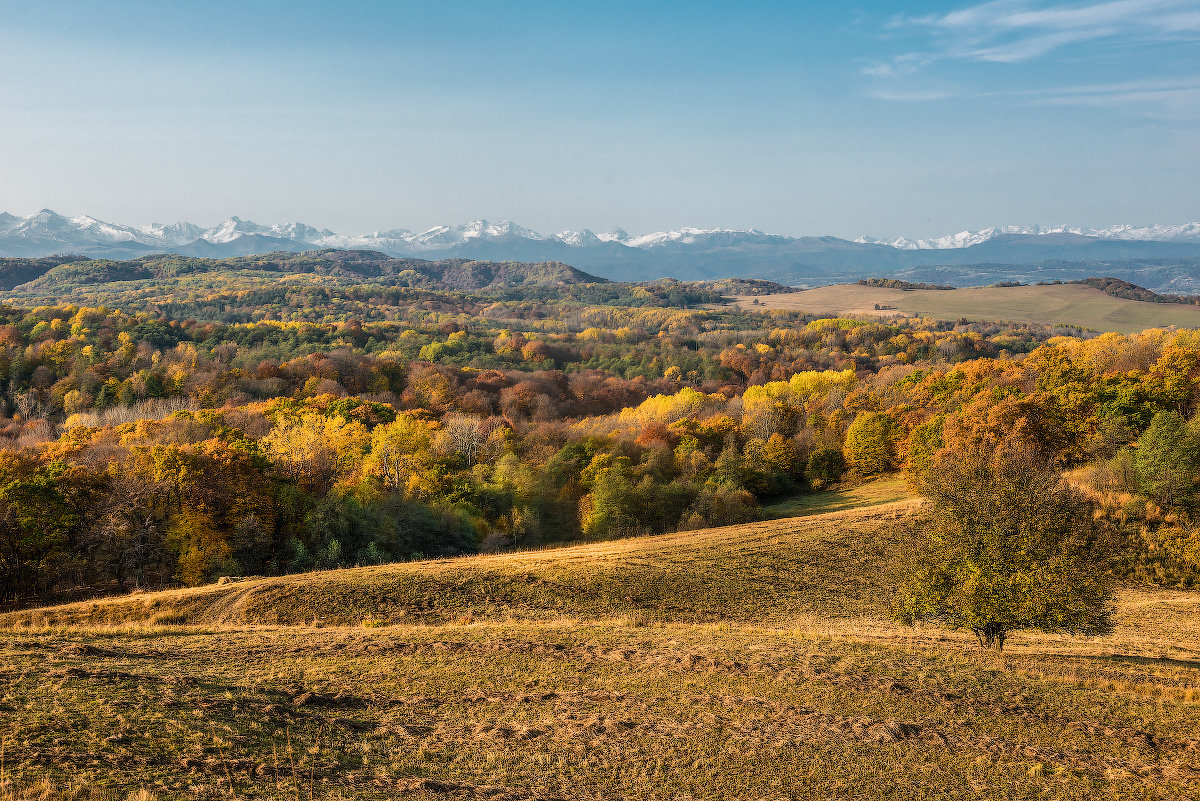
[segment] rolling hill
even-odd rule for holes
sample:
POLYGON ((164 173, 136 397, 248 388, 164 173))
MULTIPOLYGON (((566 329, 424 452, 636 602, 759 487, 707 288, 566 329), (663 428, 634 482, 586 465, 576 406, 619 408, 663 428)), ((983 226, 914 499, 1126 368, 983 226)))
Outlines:
POLYGON ((274 252, 234 258, 212 259, 174 255, 147 256, 123 261, 104 259, 0 259, 0 289, 31 296, 61 296, 82 290, 97 291, 108 285, 178 281, 184 277, 226 274, 244 279, 313 275, 350 283, 369 282, 422 289, 473 291, 490 289, 607 282, 559 262, 528 263, 475 261, 464 259, 433 261, 415 258, 394 258, 372 251, 324 250, 301 253, 274 252))
POLYGON ((941 319, 998 320, 1079 327, 1103 331, 1131 333, 1150 328, 1171 326, 1200 327, 1200 306, 1142 301, 1118 297, 1086 284, 1063 284, 1010 287, 988 287, 946 290, 908 290, 856 284, 821 287, 800 292, 740 298, 737 304, 749 308, 776 308, 834 315, 896 315, 932 317, 941 319))
POLYGON ((225 625, 322 623, 355 626, 362 622, 443 624, 465 617, 478 620, 547 620, 564 615, 598 620, 634 614, 678 622, 777 621, 808 613, 839 617, 885 614, 888 576, 875 568, 890 563, 903 546, 903 531, 916 502, 910 500, 837 513, 522 553, 479 556, 236 581, 225 584, 79 603, 0 616, 0 625, 103 625, 167 621, 225 625), (764 591, 771 595, 771 604, 761 604, 764 591))

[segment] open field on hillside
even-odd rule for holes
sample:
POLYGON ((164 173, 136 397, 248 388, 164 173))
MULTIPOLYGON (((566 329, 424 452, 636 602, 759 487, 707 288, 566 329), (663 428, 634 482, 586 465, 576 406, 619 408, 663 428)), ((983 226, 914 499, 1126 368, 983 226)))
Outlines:
POLYGON ((144 788, 163 798, 667 799, 904 798, 1189 798, 1200 790, 1200 593, 1123 590, 1115 635, 1089 640, 1019 634, 1005 657, 981 656, 965 634, 899 628, 885 621, 888 569, 916 521, 910 501, 855 511, 539 552, 402 565, 228 584, 8 615, 0 645, 0 772, 26 782, 43 776, 121 790, 144 788), (289 621, 319 616, 327 625, 262 625, 271 613, 289 621), (375 626, 389 614, 421 623, 375 626), (367 595, 375 597, 377 618, 367 617, 367 595))
POLYGON ((773 308, 834 315, 896 315, 931 317, 941 319, 998 320, 1047 324, 1061 324, 1122 333, 1135 333, 1148 328, 1169 326, 1200 327, 1200 307, 1129 300, 1114 297, 1089 286, 1068 284, 1040 286, 974 288, 950 290, 901 290, 844 283, 795 293, 736 298, 737 304, 747 308, 773 308), (876 311, 875 304, 891 308, 876 311), (753 305, 756 298, 762 306, 753 305))
POLYGON ((902 548, 915 501, 909 500, 862 510, 535 551, 327 571, 109 599, 0 615, 0 625, 60 626, 120 623, 303 624, 347 625, 409 623, 441 624, 469 619, 476 621, 546 620, 564 616, 606 618, 633 615, 640 619, 685 622, 746 621, 785 621, 803 613, 843 617, 883 614, 891 582, 877 567, 891 563, 902 548), (767 592, 773 602, 762 603, 767 592))
POLYGON ((908 498, 911 494, 905 479, 900 476, 886 476, 866 483, 824 492, 805 492, 773 502, 763 507, 763 515, 775 518, 819 514, 856 509, 892 503, 908 498))

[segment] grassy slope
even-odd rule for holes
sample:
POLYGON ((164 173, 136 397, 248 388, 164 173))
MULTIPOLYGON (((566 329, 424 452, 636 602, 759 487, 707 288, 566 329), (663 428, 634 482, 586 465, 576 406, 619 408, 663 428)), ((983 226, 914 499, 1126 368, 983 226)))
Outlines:
POLYGON ((1169 326, 1200 327, 1200 307, 1128 300, 1114 297, 1089 286, 1065 285, 908 291, 849 284, 817 288, 801 292, 758 297, 763 306, 752 306, 753 298, 740 298, 738 304, 750 308, 776 308, 807 311, 820 314, 884 314, 900 312, 942 319, 1003 320, 1050 324, 1068 324, 1105 331, 1133 333, 1149 328, 1169 326), (895 311, 876 312, 875 303, 892 307, 895 311))
POLYGON ((871 507, 903 500, 911 495, 904 477, 889 476, 866 483, 827 492, 808 492, 785 498, 762 508, 766 516, 774 518, 819 514, 871 507))
POLYGON ((0 616, 0 625, 27 623, 46 625, 178 621, 198 623, 303 623, 315 620, 334 625, 359 625, 362 621, 443 623, 469 617, 476 620, 544 619, 566 615, 598 619, 627 615, 674 621, 777 620, 804 613, 838 616, 881 614, 887 592, 886 577, 871 567, 886 564, 902 545, 903 521, 915 502, 906 501, 870 509, 538 551, 329 571, 87 602, 0 616), (767 593, 772 604, 761 603, 767 593))
POLYGON ((1095 640, 1019 635, 1006 658, 981 657, 964 635, 897 628, 877 617, 887 600, 887 566, 904 542, 911 502, 769 523, 531 553, 328 573, 124 599, 9 616, 2 621, 110 619, 116 626, 13 627, 0 638, 0 718, 4 771, 25 782, 43 775, 124 790, 142 786, 165 798, 667 799, 1200 798, 1200 594, 1126 589, 1120 597, 1117 633, 1095 640), (252 619, 270 610, 301 618, 324 609, 353 621, 373 592, 384 608, 434 622, 471 612, 475 621, 379 627, 200 625, 139 625, 155 611, 214 621, 252 619))

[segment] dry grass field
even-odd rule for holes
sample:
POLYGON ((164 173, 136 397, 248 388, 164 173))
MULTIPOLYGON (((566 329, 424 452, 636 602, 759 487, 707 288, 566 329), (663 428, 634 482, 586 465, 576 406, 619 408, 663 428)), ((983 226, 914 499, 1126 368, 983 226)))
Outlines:
POLYGON ((1200 307, 1177 304, 1154 303, 1121 299, 1084 285, 1063 285, 973 288, 950 290, 901 290, 850 284, 816 288, 796 293, 736 298, 737 305, 749 308, 775 308, 833 315, 901 315, 951 319, 1007 321, 1078 326, 1103 331, 1134 333, 1150 328, 1171 326, 1200 327, 1200 307), (875 304, 891 308, 876 311, 875 304), (752 305, 756 298, 763 306, 752 305))
MULTIPOLYGON (((1117 632, 1098 640, 1019 634, 1004 657, 980 654, 962 633, 900 628, 886 621, 892 569, 918 519, 912 500, 736 527, 546 550, 248 581, 9 614, 0 624, 0 790, 47 779, 75 788, 59 797, 227 798, 602 799, 924 799, 1180 799, 1200 797, 1200 594, 1130 588, 1120 593, 1117 632)), ((52 798, 44 789, 13 798, 52 798)))

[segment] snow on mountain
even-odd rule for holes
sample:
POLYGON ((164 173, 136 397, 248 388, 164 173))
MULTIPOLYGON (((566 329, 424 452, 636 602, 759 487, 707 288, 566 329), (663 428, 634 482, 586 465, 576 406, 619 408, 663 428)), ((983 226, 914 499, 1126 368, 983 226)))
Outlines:
POLYGON ((68 246, 84 245, 99 246, 127 243, 150 244, 157 241, 155 237, 135 228, 107 223, 88 216, 65 217, 47 208, 25 218, 14 218, 7 214, 1 241, 5 240, 14 241, 32 247, 42 247, 59 243, 68 246))
POLYGON ((689 244, 695 244, 722 234, 744 234, 761 236, 762 232, 757 230, 743 231, 737 231, 730 229, 703 229, 687 227, 678 230, 652 233, 627 239, 624 243, 632 247, 646 248, 659 247, 672 243, 689 244))
POLYGON ((509 221, 502 221, 493 225, 486 220, 477 220, 465 224, 454 226, 441 225, 411 236, 409 242, 418 249, 429 249, 462 244, 473 241, 490 241, 518 239, 544 240, 549 238, 536 232, 517 225, 509 221))
POLYGON ((327 237, 335 236, 334 232, 327 229, 317 229, 299 222, 294 222, 279 226, 269 226, 267 235, 279 238, 292 239, 304 242, 315 243, 327 237))
POLYGON ((556 234, 551 238, 569 246, 583 248, 600 246, 609 243, 614 243, 629 246, 632 238, 627 232, 619 228, 610 231, 598 234, 588 229, 577 231, 567 230, 556 234))
MULTIPOLYGON (((45 209, 26 218, 0 212, 0 255, 32 256, 65 253, 124 257, 167 251, 212 255, 260 252, 263 248, 296 250, 331 248, 375 250, 395 256, 513 258, 523 259, 566 258, 564 247, 572 250, 570 258, 585 266, 605 265, 618 257, 631 265, 646 263, 646 259, 690 258, 701 253, 723 254, 743 259, 796 259, 795 253, 862 250, 861 245, 889 246, 896 251, 886 259, 901 258, 906 251, 959 251, 991 241, 1055 244, 1055 235, 1070 235, 1108 243, 1111 251, 1127 243, 1158 242, 1181 248, 1200 244, 1200 222, 1172 225, 1116 225, 1105 228, 1058 226, 997 226, 928 239, 860 237, 852 242, 828 237, 798 239, 757 230, 685 228, 633 236, 619 228, 599 234, 588 229, 566 230, 550 237, 508 221, 477 220, 457 225, 442 225, 417 232, 400 228, 348 236, 298 222, 265 226, 235 216, 207 229, 189 222, 134 227, 110 223, 88 216, 65 216, 45 209)), ((812 263, 813 255, 804 255, 805 263, 812 263)), ((869 250, 879 258, 879 247, 869 250)))
POLYGON ((912 240, 902 237, 886 240, 863 236, 853 240, 858 243, 887 245, 902 250, 929 250, 965 248, 980 244, 1003 234, 1013 234, 1033 236, 1054 232, 1053 229, 1045 229, 1039 226, 996 226, 974 231, 966 231, 937 238, 912 240))
POLYGON ((155 223, 145 226, 141 229, 144 233, 159 240, 175 245, 181 245, 189 243, 200 238, 205 230, 194 224, 182 221, 172 224, 155 223))
POLYGON ((211 243, 228 243, 242 236, 262 233, 262 227, 250 221, 246 221, 234 216, 211 228, 205 230, 200 237, 211 243))
POLYGON ((567 245, 575 247, 586 247, 596 245, 605 241, 587 228, 580 231, 567 230, 556 234, 553 238, 567 245))
POLYGON ((494 224, 486 220, 478 220, 456 226, 442 225, 419 232, 413 232, 407 229, 400 229, 357 235, 342 235, 327 231, 322 232, 322 236, 307 241, 322 247, 336 247, 380 250, 385 252, 409 255, 444 249, 480 241, 508 241, 517 239, 542 241, 550 238, 505 220, 494 224))
POLYGON ((146 240, 146 236, 140 231, 130 227, 111 224, 101 221, 89 216, 70 217, 69 224, 79 231, 85 233, 91 238, 99 242, 142 242, 146 240))
POLYGON ((247 235, 256 235, 280 239, 291 239, 303 242, 315 242, 323 237, 332 236, 333 232, 326 230, 319 230, 298 222, 281 225, 264 226, 234 216, 219 224, 202 232, 199 237, 211 243, 227 243, 247 235))
MULTIPOLYGON (((378 250, 396 255, 418 255, 426 252, 443 250, 478 242, 504 242, 516 240, 543 241, 557 240, 562 241, 561 237, 548 237, 508 221, 503 221, 493 224, 486 220, 478 220, 456 226, 442 225, 419 232, 413 232, 407 229, 397 229, 360 235, 341 235, 325 231, 326 235, 310 241, 319 246, 378 250)), ((586 246, 586 236, 574 244, 586 246)))
POLYGON ((1200 240, 1200 221, 1178 225, 1153 225, 1140 227, 1128 225, 1118 225, 1103 229, 1097 229, 1094 235, 1106 238, 1136 241, 1146 240, 1161 241, 1192 240, 1200 240))
POLYGON ((373 250, 388 253, 393 253, 410 248, 413 233, 406 229, 395 229, 387 231, 379 231, 358 235, 345 235, 332 233, 314 240, 312 244, 317 247, 356 250, 373 250))
POLYGON ((1181 241, 1200 240, 1200 223, 1193 222, 1180 225, 1152 225, 1148 226, 1116 225, 1104 228, 1093 228, 1066 226, 1013 225, 988 227, 977 231, 966 231, 937 238, 912 240, 902 237, 891 239, 880 239, 864 236, 852 240, 859 243, 887 245, 902 250, 932 250, 965 248, 977 245, 1003 235, 1032 236, 1044 236, 1054 234, 1069 234, 1093 238, 1129 241, 1181 241))
POLYGON ((601 241, 610 242, 627 243, 631 238, 629 234, 623 229, 618 227, 611 230, 605 233, 599 234, 598 237, 601 241))

